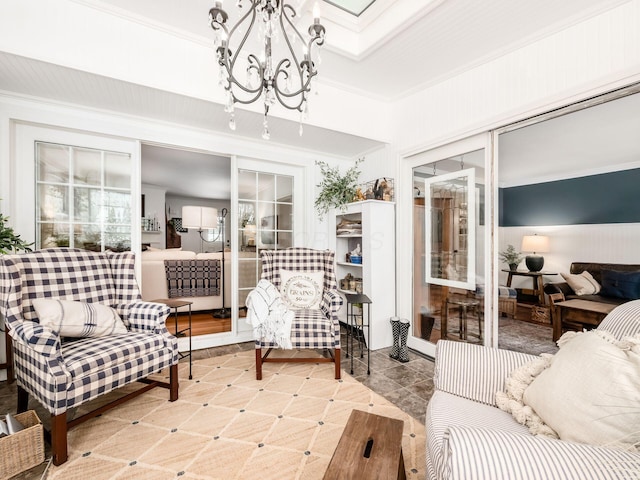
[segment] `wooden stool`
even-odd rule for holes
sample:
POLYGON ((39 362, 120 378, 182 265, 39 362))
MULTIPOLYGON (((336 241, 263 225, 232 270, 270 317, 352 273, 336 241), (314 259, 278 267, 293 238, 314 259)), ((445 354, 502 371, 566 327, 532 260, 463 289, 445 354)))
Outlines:
POLYGON ((403 421, 358 410, 353 410, 351 414, 324 476, 325 480, 385 479, 406 480, 406 475, 402 450, 403 421))

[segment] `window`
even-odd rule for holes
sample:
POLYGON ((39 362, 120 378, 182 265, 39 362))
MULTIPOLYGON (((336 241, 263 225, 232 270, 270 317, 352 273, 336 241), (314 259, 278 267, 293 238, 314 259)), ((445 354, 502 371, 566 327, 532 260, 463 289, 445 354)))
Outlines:
POLYGON ((131 237, 132 225, 131 158, 130 154, 36 141, 36 203, 37 207, 36 244, 38 248, 67 246, 95 251, 126 251, 131 249, 131 237))

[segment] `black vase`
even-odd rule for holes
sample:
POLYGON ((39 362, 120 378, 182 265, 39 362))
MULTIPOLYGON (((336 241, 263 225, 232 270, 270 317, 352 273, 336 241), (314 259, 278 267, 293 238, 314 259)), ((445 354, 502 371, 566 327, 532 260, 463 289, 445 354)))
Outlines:
POLYGON ((544 265, 544 259, 541 255, 537 255, 526 255, 525 261, 527 268, 532 272, 536 272, 541 271, 544 265))
POLYGON ((510 271, 516 271, 518 266, 518 264, 516 263, 510 263, 508 266, 510 271))

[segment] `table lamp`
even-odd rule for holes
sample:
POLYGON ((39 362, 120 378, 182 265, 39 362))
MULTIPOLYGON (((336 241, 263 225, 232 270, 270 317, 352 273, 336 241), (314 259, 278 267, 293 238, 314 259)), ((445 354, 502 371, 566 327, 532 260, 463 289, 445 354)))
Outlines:
POLYGON ((182 226, 185 228, 190 228, 197 229, 201 240, 201 246, 200 250, 202 251, 202 242, 207 241, 202 235, 204 230, 214 229, 218 227, 218 212, 216 208, 199 206, 182 206, 182 226))
POLYGON ((525 257, 525 263, 530 272, 537 272, 542 270, 544 263, 544 257, 537 253, 545 253, 549 251, 549 240, 547 236, 539 235, 527 235, 523 236, 521 250, 524 252, 531 252, 531 254, 525 257))

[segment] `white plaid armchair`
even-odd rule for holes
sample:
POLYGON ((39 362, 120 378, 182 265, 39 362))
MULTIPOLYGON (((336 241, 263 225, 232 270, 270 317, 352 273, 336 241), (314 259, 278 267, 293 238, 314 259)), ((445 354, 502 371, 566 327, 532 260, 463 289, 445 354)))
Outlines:
POLYGON ((269 354, 276 345, 261 339, 256 339, 255 343, 256 351, 256 376, 257 380, 262 380, 262 362, 333 362, 335 366, 335 378, 340 380, 340 328, 338 312, 343 302, 342 298, 338 292, 334 271, 334 252, 327 250, 323 251, 305 248, 291 248, 282 250, 270 251, 265 250, 261 251, 262 273, 261 278, 270 282, 279 290, 281 283, 280 272, 284 270, 302 272, 324 272, 324 291, 319 310, 311 309, 303 309, 295 310, 295 317, 292 323, 291 334, 291 341, 293 349, 327 349, 329 353, 329 358, 320 358, 315 357, 305 358, 298 357, 290 358, 268 358, 269 354), (267 352, 262 356, 262 348, 268 348, 267 352))
POLYGON ((18 390, 18 412, 26 411, 30 395, 39 401, 51 414, 51 441, 54 464, 59 465, 67 460, 67 429, 95 416, 157 385, 170 389, 169 401, 178 399, 178 378, 177 374, 178 352, 176 338, 170 334, 164 323, 170 309, 164 305, 141 301, 134 270, 135 258, 133 252, 113 253, 102 253, 66 248, 52 248, 24 254, 0 256, 0 310, 12 339, 18 390), (93 338, 83 338, 67 342, 48 326, 40 325, 32 301, 40 298, 50 298, 108 305, 116 310, 127 328, 128 332, 93 338), (122 386, 138 380, 144 381, 144 387, 108 405, 75 419, 67 421, 67 411, 122 386), (169 366, 170 382, 149 381, 146 377, 169 366))

